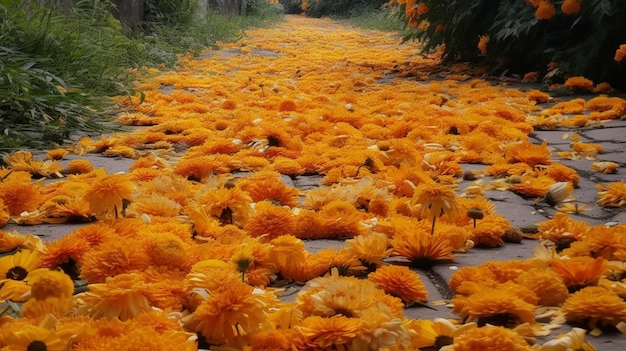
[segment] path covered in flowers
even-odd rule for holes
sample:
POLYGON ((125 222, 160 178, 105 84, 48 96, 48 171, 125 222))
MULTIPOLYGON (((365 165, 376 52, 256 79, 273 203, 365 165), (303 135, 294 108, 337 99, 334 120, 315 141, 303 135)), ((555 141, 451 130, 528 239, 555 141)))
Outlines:
POLYGON ((289 16, 283 24, 248 32, 242 40, 204 53, 201 58, 185 58, 177 72, 145 71, 135 89, 146 95, 116 99, 127 111, 116 120, 130 131, 81 141, 49 152, 46 159, 25 151, 5 155, 0 174, 0 301, 8 309, 0 319, 1 350, 394 350, 593 350, 622 350, 626 318, 624 263, 626 259, 626 225, 615 220, 626 203, 626 190, 619 162, 600 158, 606 148, 586 137, 603 126, 624 128, 619 119, 626 114, 626 100, 604 94, 611 88, 576 76, 555 88, 582 94, 580 98, 557 99, 533 86, 478 78, 467 65, 440 66, 438 54, 422 55, 414 43, 400 44, 396 35, 347 27, 331 20, 289 16), (131 166, 121 174, 93 164, 94 154, 121 158, 131 166), (44 241, 30 233, 46 223, 67 231, 44 241), (587 162, 582 172, 578 160, 587 162))

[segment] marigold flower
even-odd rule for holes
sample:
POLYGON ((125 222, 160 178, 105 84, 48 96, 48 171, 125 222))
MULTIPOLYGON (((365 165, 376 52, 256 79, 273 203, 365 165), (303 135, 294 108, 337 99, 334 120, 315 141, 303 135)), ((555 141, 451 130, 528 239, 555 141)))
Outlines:
POLYGON ((548 0, 541 0, 536 7, 537 7, 535 14, 536 17, 542 20, 546 20, 551 18, 556 14, 556 10, 553 4, 548 0))
POLYGON ((81 276, 87 279, 91 283, 104 283, 108 277, 113 277, 124 273, 128 273, 132 271, 144 269, 150 265, 150 258, 143 247, 143 242, 139 240, 135 239, 121 237, 116 239, 105 242, 83 255, 81 266, 81 276))
POLYGON ((39 269, 28 275, 28 282, 31 287, 31 295, 34 299, 43 300, 50 297, 59 298, 66 298, 72 296, 74 292, 74 284, 72 280, 68 275, 61 271, 53 270, 45 270, 39 269))
POLYGON ((601 184, 597 184, 597 188, 599 189, 597 203, 602 206, 611 207, 621 207, 626 206, 626 185, 623 180, 619 182, 613 182, 606 185, 601 184))
POLYGON ((625 56, 626 58, 626 44, 621 44, 615 53, 614 60, 619 63, 622 61, 625 56))
POLYGON ((424 302, 428 301, 428 293, 418 274, 404 266, 391 265, 387 265, 378 268, 373 272, 368 275, 368 279, 375 283, 387 293, 393 296, 401 298, 405 305, 410 305, 415 302, 424 302))
POLYGON ((478 43, 477 46, 480 51, 481 55, 486 55, 487 51, 487 45, 489 42, 489 36, 485 35, 482 36, 481 35, 478 43))
POLYGON ((123 204, 124 200, 128 201, 132 200, 135 187, 126 174, 113 174, 100 176, 92 183, 89 189, 84 196, 84 199, 89 202, 92 211, 97 214, 104 214, 111 213, 108 211, 113 211, 116 217, 120 214, 123 209, 123 204))
POLYGON ((574 291, 586 286, 596 284, 599 280, 599 279, 607 274, 607 264, 605 259, 601 257, 595 258, 583 256, 579 257, 573 257, 566 259, 555 259, 551 261, 551 266, 563 279, 568 288, 574 291))
POLYGON ((578 323, 583 323, 591 329, 598 327, 609 326, 614 326, 626 319, 626 303, 623 299, 613 292, 602 287, 596 286, 588 286, 574 293, 563 303, 562 310, 567 321, 578 323))
POLYGON ((267 201, 261 201, 255 205, 254 213, 247 223, 244 228, 251 236, 256 237, 267 235, 267 238, 271 240, 282 235, 290 235, 294 233, 296 229, 296 218, 290 209, 281 206, 277 206, 267 201))
POLYGON ((467 297, 458 295, 451 301, 454 306, 453 312, 459 315, 463 320, 470 321, 475 321, 480 325, 490 324, 509 327, 513 327, 523 323, 529 323, 534 324, 535 320, 535 315, 534 313, 536 306, 523 300, 517 293, 507 289, 492 288, 479 291, 467 297))
POLYGON ((89 291, 78 295, 77 298, 80 302, 79 309, 79 313, 88 315, 95 319, 101 318, 112 319, 117 318, 123 321, 133 318, 141 313, 150 311, 152 308, 149 304, 145 295, 148 288, 138 274, 132 273, 123 273, 107 279, 105 283, 93 284, 89 284, 89 291))
POLYGON ((7 176, 4 180, 0 182, 0 200, 2 200, 10 216, 19 216, 22 212, 26 211, 30 212, 36 210, 39 205, 44 201, 44 199, 41 193, 41 188, 37 184, 31 183, 30 174, 23 172, 13 172, 7 176))
POLYGON ((318 348, 324 349, 334 346, 339 346, 348 344, 355 339, 359 332, 362 324, 361 320, 357 318, 352 318, 339 315, 330 317, 311 316, 303 319, 298 329, 308 342, 318 348))
POLYGON ((346 244, 365 265, 376 267, 382 264, 382 260, 388 257, 392 251, 389 247, 388 237, 381 233, 371 232, 373 233, 363 234, 350 239, 346 240, 346 244))
POLYGON ((437 235, 433 235, 421 228, 403 228, 396 228, 394 235, 390 241, 394 254, 404 257, 411 261, 414 266, 420 268, 427 268, 439 261, 449 261, 454 260, 453 247, 450 246, 449 242, 445 236, 437 235))
POLYGON ((538 305, 551 306, 559 306, 569 296, 569 292, 561 276, 553 270, 549 269, 544 269, 534 268, 520 275, 515 281, 521 285, 530 288, 539 298, 538 305))
POLYGON ((579 12, 581 8, 581 6, 578 0, 564 0, 562 4, 561 5, 561 9, 565 14, 570 15, 575 14, 579 12))
POLYGON ((220 345, 234 341, 237 336, 253 334, 262 330, 268 325, 269 320, 268 316, 271 310, 277 307, 278 299, 273 293, 252 287, 239 281, 221 287, 210 292, 206 300, 201 303, 193 313, 180 319, 183 325, 187 330, 193 330, 201 333, 211 345, 220 345))

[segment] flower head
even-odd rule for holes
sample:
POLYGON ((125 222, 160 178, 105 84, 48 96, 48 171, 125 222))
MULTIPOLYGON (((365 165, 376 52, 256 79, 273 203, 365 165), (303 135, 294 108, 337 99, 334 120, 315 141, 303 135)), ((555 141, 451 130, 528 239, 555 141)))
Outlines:
POLYGON ((92 183, 89 189, 84 196, 85 200, 89 202, 92 211, 97 214, 101 214, 113 213, 117 216, 123 209, 123 201, 132 199, 135 188, 134 184, 130 181, 128 175, 124 174, 113 174, 99 177, 92 183))
POLYGON ((562 309, 568 322, 583 323, 591 329, 604 326, 614 326, 626 319, 626 302, 619 296, 615 293, 600 286, 588 286, 572 294, 562 305, 562 309))
POLYGON ((373 272, 368 275, 368 279, 376 284, 388 294, 401 298, 405 305, 410 305, 415 302, 426 302, 428 299, 428 292, 417 273, 404 266, 392 265, 387 265, 378 268, 373 272))
POLYGON ((486 326, 478 328, 470 329, 454 338, 453 346, 455 351, 473 351, 477 350, 490 351, 499 351, 503 350, 512 351, 530 351, 531 348, 523 337, 512 330, 501 326, 486 326))
POLYGON ((38 269, 40 253, 32 250, 25 249, 17 252, 11 255, 0 257, 0 282, 9 279, 22 281, 26 279, 33 270, 38 269))

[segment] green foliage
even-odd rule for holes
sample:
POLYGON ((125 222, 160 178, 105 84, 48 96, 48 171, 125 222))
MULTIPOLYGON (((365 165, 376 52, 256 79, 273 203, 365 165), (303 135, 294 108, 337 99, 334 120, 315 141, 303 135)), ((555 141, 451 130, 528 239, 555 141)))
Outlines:
POLYGON ((389 1, 385 0, 311 0, 306 3, 307 4, 305 12, 308 16, 315 17, 329 16, 338 17, 347 17, 366 10, 377 9, 389 1))
MULTIPOLYGON (((135 78, 132 68, 174 66, 180 54, 190 52, 197 54, 203 49, 220 41, 229 41, 240 37, 243 29, 261 25, 270 17, 278 18, 276 11, 248 16, 226 17, 210 12, 201 17, 197 11, 196 2, 191 0, 147 0, 146 32, 131 32, 112 16, 113 4, 107 0, 77 0, 72 7, 56 8, 54 0, 0 0, 0 127, 0 148, 5 150, 23 147, 45 147, 53 143, 61 143, 76 131, 92 134, 111 130, 104 122, 116 113, 110 97, 118 95, 136 95, 131 83, 135 78)), ((256 3, 255 12, 263 10, 256 3)))
MULTIPOLYGON (((444 58, 449 61, 461 60, 486 64, 490 67, 521 74, 531 71, 545 72, 548 63, 554 61, 559 63, 559 69, 570 75, 582 75, 597 82, 606 81, 617 87, 625 88, 626 68, 613 60, 614 53, 620 44, 626 43, 626 33, 622 29, 626 14, 626 2, 619 0, 581 0, 581 10, 576 14, 567 15, 559 9, 563 1, 552 0, 557 12, 553 18, 544 21, 536 17, 534 7, 525 0, 481 0, 475 1, 453 0, 448 1, 422 0, 428 7, 428 12, 412 18, 413 26, 406 26, 403 32, 405 40, 421 40, 425 50, 431 50, 444 44, 444 58), (489 36, 487 54, 483 57, 477 48, 479 38, 484 35, 489 36)), ((400 5, 395 14, 408 24, 404 5, 400 5)))
POLYGON ((389 7, 383 5, 382 7, 375 9, 365 9, 351 15, 347 18, 348 22, 354 25, 362 28, 376 30, 392 32, 400 32, 404 27, 403 22, 393 15, 393 13, 389 7))

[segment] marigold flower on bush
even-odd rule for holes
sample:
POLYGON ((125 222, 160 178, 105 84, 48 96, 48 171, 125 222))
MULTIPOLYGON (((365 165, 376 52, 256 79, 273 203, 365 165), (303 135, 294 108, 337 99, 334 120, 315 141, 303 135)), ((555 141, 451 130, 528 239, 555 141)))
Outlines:
POLYGON ((626 58, 626 44, 621 44, 615 53, 614 60, 619 63, 622 61, 625 56, 626 58))
POLYGON ((562 4, 561 5, 561 9, 565 14, 570 15, 578 13, 580 11, 581 7, 579 0, 564 0, 562 4))
POLYGON ((486 55, 487 51, 487 45, 489 42, 489 36, 485 35, 484 35, 480 37, 480 38, 477 46, 480 51, 480 52, 482 55, 486 55))
POLYGON ((546 20, 550 19, 556 14, 556 10, 553 4, 548 0, 540 0, 536 6, 536 10, 535 15, 538 18, 542 20, 546 20))

